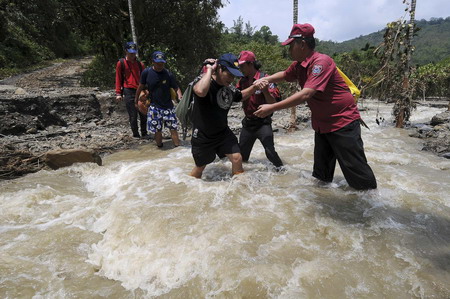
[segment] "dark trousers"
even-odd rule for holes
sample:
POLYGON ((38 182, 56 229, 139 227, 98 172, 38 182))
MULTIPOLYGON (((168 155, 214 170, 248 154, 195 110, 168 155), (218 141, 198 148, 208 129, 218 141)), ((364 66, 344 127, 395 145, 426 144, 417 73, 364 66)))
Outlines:
POLYGON ((136 109, 135 104, 135 99, 136 89, 124 88, 124 99, 126 107, 129 117, 129 121, 132 132, 134 137, 139 137, 137 119, 139 115, 141 132, 142 136, 147 136, 147 115, 143 115, 136 109))
POLYGON ((264 148, 266 156, 269 160, 275 167, 279 167, 284 166, 278 154, 275 149, 274 144, 274 139, 273 132, 271 124, 264 124, 257 128, 249 128, 243 127, 240 134, 239 143, 240 148, 243 161, 248 161, 251 152, 256 139, 260 140, 264 148))
POLYGON ((334 175, 336 160, 338 161, 344 176, 350 186, 358 190, 374 189, 378 186, 373 171, 367 163, 366 157, 364 151, 359 120, 357 120, 337 131, 325 134, 315 133, 314 163, 313 172, 313 176, 325 182, 331 182, 334 175))

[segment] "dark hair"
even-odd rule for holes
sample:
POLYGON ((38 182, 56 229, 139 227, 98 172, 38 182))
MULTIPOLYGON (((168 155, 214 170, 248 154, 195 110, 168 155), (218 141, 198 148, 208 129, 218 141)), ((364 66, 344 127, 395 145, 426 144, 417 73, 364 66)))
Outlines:
POLYGON ((218 63, 218 67, 223 71, 228 71, 227 67, 223 65, 219 64, 218 63))
POLYGON ((253 64, 255 68, 255 69, 259 70, 262 66, 261 62, 259 60, 255 60, 257 61, 253 62, 253 64))
POLYGON ((303 40, 305 41, 308 47, 312 50, 314 50, 316 45, 316 42, 314 37, 302 37, 300 38, 296 38, 295 37, 294 42, 299 43, 303 40))
POLYGON ((214 73, 215 74, 217 75, 218 70, 221 69, 223 71, 228 71, 227 67, 223 65, 219 64, 218 63, 214 73))
POLYGON ((259 70, 262 66, 261 62, 257 60, 255 61, 246 61, 245 63, 249 64, 253 64, 254 68, 257 70, 259 70))

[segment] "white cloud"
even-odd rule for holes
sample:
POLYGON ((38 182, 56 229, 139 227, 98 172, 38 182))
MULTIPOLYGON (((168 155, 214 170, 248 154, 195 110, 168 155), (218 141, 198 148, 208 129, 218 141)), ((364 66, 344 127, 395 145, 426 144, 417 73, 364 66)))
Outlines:
MULTIPOLYGON (((388 22, 397 20, 405 14, 406 5, 400 0, 323 0, 307 1, 299 0, 299 23, 310 23, 316 28, 316 37, 323 40, 343 41, 383 29, 388 22)), ((269 26, 273 34, 278 35, 280 40, 284 40, 289 34, 293 20, 293 0, 229 0, 227 6, 218 11, 220 19, 227 27, 233 27, 233 20, 237 20, 239 16, 243 17, 245 23, 250 21, 251 25, 260 28, 264 25, 269 26)), ((428 20, 432 17, 450 17, 450 0, 428 0, 426 1, 418 1, 416 8, 416 19, 424 19, 428 20)))

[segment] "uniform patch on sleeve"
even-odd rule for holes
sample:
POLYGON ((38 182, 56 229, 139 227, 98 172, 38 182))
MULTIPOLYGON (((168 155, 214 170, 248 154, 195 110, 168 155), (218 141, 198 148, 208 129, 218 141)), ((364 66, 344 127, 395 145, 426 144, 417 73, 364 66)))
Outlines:
POLYGON ((316 64, 312 67, 312 75, 317 76, 322 73, 323 68, 322 65, 316 64))

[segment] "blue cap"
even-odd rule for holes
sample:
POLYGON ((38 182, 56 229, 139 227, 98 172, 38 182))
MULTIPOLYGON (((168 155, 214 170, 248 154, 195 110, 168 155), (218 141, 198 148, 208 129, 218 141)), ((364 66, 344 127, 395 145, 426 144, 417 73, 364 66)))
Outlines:
POLYGON ((160 63, 158 62, 166 63, 166 61, 165 54, 163 52, 159 51, 154 51, 156 52, 153 52, 152 56, 152 60, 155 62, 160 63))
POLYGON ((125 50, 129 53, 137 53, 137 47, 136 43, 132 42, 127 42, 125 46, 125 50))
POLYGON ((235 76, 239 77, 243 77, 243 74, 240 72, 239 67, 238 60, 236 56, 230 53, 225 53, 220 56, 218 60, 218 64, 222 65, 220 66, 225 66, 230 73, 235 76))

